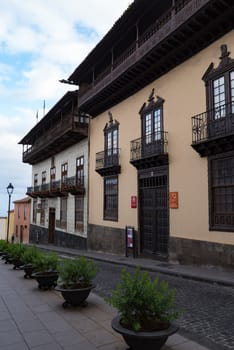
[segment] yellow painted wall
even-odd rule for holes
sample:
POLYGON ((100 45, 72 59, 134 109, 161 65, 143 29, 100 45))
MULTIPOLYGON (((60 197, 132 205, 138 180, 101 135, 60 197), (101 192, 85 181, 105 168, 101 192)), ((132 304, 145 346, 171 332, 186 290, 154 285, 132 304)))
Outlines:
POLYGON ((176 237, 187 238, 227 244, 234 244, 234 236, 226 232, 209 231, 208 202, 208 178, 207 157, 202 158, 191 148, 192 138, 191 117, 206 110, 206 98, 205 87, 202 77, 212 61, 216 67, 219 63, 220 49, 221 44, 226 44, 234 59, 234 30, 221 39, 171 71, 126 100, 110 109, 113 116, 119 123, 119 140, 121 172, 119 176, 119 222, 103 221, 103 178, 95 172, 95 165, 96 153, 104 150, 104 137, 103 130, 108 120, 107 111, 91 121, 90 130, 90 194, 89 223, 99 225, 123 228, 127 225, 133 225, 137 230, 137 209, 130 209, 130 201, 131 195, 137 195, 137 170, 129 163, 130 157, 130 141, 141 137, 139 111, 154 87, 156 94, 165 100, 163 109, 164 119, 164 130, 168 132, 169 174, 169 191, 179 191, 179 209, 170 209, 170 235, 176 237))

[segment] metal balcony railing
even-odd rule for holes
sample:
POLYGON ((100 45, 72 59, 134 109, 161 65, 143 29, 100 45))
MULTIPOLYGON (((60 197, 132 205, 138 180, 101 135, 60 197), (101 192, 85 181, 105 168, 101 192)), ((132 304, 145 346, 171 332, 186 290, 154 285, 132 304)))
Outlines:
POLYGON ((98 169, 102 169, 112 167, 119 166, 119 161, 120 149, 118 148, 112 148, 110 149, 109 149, 96 153, 96 170, 98 169))
POLYGON ((222 105, 215 108, 194 116, 192 118, 192 144, 195 145, 195 144, 211 140, 215 138, 219 138, 227 136, 234 133, 234 101, 231 103, 222 105))
POLYGON ((131 154, 130 155, 130 161, 140 160, 140 159, 149 157, 162 155, 167 153, 168 138, 168 133, 163 131, 159 131, 131 141, 130 150, 131 154))

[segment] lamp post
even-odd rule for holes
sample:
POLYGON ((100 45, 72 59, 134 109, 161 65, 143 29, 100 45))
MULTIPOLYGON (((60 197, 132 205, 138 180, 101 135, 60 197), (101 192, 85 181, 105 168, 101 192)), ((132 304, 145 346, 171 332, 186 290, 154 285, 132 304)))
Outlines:
POLYGON ((7 192, 9 197, 8 208, 8 216, 7 231, 7 242, 8 244, 9 229, 10 213, 10 206, 11 196, 13 192, 14 188, 15 187, 11 184, 13 183, 9 183, 9 185, 7 187, 7 192))

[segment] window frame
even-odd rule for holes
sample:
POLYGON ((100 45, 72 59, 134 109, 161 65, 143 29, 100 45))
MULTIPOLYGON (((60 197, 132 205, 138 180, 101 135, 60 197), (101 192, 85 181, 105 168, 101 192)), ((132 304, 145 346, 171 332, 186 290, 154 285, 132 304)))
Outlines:
POLYGON ((103 182, 103 220, 108 221, 118 221, 118 194, 119 196, 118 176, 116 175, 111 175, 113 176, 108 176, 104 177, 103 182), (109 182, 110 180, 114 180, 117 182, 114 184, 107 184, 108 180, 109 182), (116 191, 114 193, 112 192, 115 187, 116 191), (112 206, 107 207, 108 204, 112 204, 112 206), (114 206, 113 208, 113 204, 114 202, 114 206), (106 192, 110 191, 109 192, 109 193, 106 192))
POLYGON ((234 151, 230 151, 232 152, 223 153, 208 157, 208 169, 209 191, 209 230, 213 231, 234 232, 234 201, 233 204, 233 211, 227 211, 228 203, 228 197, 234 195, 234 151), (223 198, 227 199, 223 206, 227 210, 222 212, 223 214, 223 220, 225 220, 225 216, 229 215, 233 217, 233 224, 231 225, 215 223, 215 215, 217 215, 217 209, 214 208, 218 205, 218 209, 222 211, 221 203, 223 202, 223 198), (227 183, 224 175, 226 171, 227 174, 227 169, 223 166, 225 161, 227 161, 228 165, 232 164, 233 180, 233 184, 227 183), (223 181, 223 183, 217 183, 217 173, 222 173, 220 177, 223 181), (222 162, 222 166, 215 168, 215 162, 222 162), (218 201, 217 199, 218 195, 220 197, 218 201), (217 193, 215 196, 215 190, 217 193))
POLYGON ((74 197, 75 205, 75 232, 83 233, 84 231, 84 196, 82 195, 78 195, 74 197), (81 216, 82 220, 78 220, 78 216, 80 218, 81 216), (81 202, 80 203, 80 204, 77 203, 81 202))

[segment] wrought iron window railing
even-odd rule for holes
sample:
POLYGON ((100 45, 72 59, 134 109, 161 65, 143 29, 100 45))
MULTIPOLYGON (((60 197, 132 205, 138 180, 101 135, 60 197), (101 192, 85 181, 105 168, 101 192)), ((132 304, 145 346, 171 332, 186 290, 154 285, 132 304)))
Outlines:
POLYGON ((192 118, 192 144, 196 144, 201 142, 208 141, 212 139, 227 136, 234 133, 234 101, 231 103, 222 105, 215 108, 194 116, 192 118))
POLYGON ((132 161, 141 159, 147 157, 162 155, 167 153, 168 137, 168 133, 163 131, 159 131, 131 141, 130 150, 130 160, 132 161))
POLYGON ((96 153, 96 169, 102 169, 110 167, 119 166, 119 161, 120 149, 118 148, 113 148, 109 149, 96 153))

